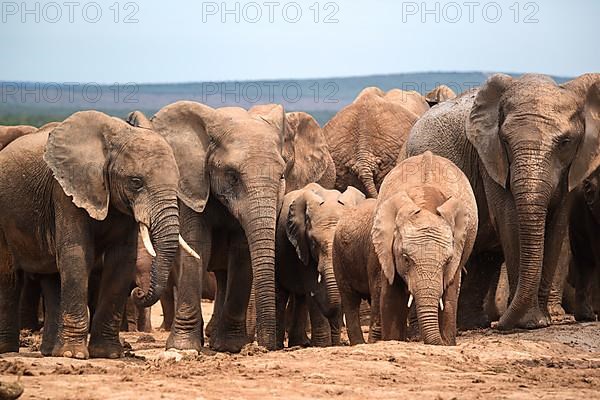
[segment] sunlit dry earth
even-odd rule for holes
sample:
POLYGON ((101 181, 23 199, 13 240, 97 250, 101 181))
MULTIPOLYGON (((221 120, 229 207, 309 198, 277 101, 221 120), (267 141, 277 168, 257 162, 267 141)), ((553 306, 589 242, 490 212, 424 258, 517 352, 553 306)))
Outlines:
MULTIPOLYGON (((180 399, 184 398, 199 399, 331 398, 382 399, 399 398, 442 399, 519 399, 528 398, 585 399, 600 398, 600 323, 575 324, 567 322, 537 331, 500 334, 491 330, 467 332, 459 336, 457 347, 434 347, 416 343, 388 342, 350 347, 295 349, 266 353, 254 344, 235 355, 215 353, 207 349, 199 355, 185 354, 177 362, 163 347, 168 333, 155 331, 150 335, 142 333, 122 333, 122 337, 133 347, 127 358, 117 360, 74 360, 62 358, 43 358, 35 350, 35 339, 18 354, 3 355, 0 359, 0 379, 5 382, 20 379, 26 388, 22 398, 31 399, 180 399)), ((153 326, 160 326, 160 309, 153 309, 153 326)), ((208 318, 211 304, 204 303, 203 307, 208 318)))

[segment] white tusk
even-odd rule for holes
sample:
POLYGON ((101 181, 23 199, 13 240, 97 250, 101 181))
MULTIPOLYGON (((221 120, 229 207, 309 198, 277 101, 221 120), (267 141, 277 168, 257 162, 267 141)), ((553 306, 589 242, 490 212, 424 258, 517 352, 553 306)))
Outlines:
POLYGON ((408 305, 407 305, 409 309, 411 307, 413 300, 413 296, 411 293, 408 300, 408 305))
POLYGON ((199 255, 187 244, 181 235, 179 235, 179 243, 181 246, 188 254, 197 259, 201 259, 199 255))
POLYGON ((321 273, 318 273, 318 278, 317 282, 320 283, 321 281, 321 273))
POLYGON ((439 299, 439 305, 442 312, 444 310, 444 306, 442 298, 439 299))
POLYGON ((156 253, 153 247, 149 233, 148 228, 145 224, 141 223, 139 225, 139 229, 140 233, 144 246, 147 251, 152 257, 156 257, 156 253))
POLYGON ((315 296, 315 293, 314 292, 310 292, 310 296, 313 297, 315 296))

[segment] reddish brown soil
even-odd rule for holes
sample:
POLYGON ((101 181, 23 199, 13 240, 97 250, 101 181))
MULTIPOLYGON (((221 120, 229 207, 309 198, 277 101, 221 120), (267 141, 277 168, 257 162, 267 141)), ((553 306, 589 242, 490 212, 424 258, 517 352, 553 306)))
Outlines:
MULTIPOLYGON (((123 333, 122 337, 134 348, 127 358, 117 360, 74 360, 62 358, 43 358, 35 350, 39 338, 31 337, 19 354, 5 354, 0 359, 0 382, 12 382, 19 379, 26 389, 22 399, 234 399, 261 399, 272 398, 303 399, 314 398, 373 399, 408 398, 431 399, 568 399, 600 399, 600 323, 573 324, 567 321, 542 330, 504 334, 491 330, 462 333, 456 347, 433 347, 418 343, 388 342, 350 347, 295 349, 267 353, 255 345, 247 346, 240 355, 214 353, 207 349, 198 355, 186 355, 180 360, 169 359, 163 348, 167 333, 154 331, 150 336, 140 333, 123 333)), ((159 311, 155 310, 154 326, 160 325, 159 311)))

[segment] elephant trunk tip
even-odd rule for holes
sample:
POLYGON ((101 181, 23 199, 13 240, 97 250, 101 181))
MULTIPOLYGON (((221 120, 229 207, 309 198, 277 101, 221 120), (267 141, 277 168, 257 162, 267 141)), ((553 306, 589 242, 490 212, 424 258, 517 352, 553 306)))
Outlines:
POLYGON ((132 291, 130 295, 136 306, 143 307, 150 307, 158 301, 160 297, 151 292, 146 293, 139 287, 135 287, 132 291))

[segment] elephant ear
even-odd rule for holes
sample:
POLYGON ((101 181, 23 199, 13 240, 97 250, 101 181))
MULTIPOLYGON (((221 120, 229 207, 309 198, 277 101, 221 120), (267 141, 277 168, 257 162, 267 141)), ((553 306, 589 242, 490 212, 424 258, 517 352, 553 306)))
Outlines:
POLYGON ((575 157, 570 167, 568 176, 569 184, 569 190, 574 189, 586 178, 600 166, 600 80, 590 86, 586 94, 583 112, 585 128, 584 135, 580 143, 575 157))
POLYGON ((286 227, 286 233, 289 240, 296 250, 298 257, 304 265, 309 265, 310 259, 310 246, 307 234, 308 225, 310 221, 308 213, 310 208, 323 204, 325 200, 319 195, 310 189, 306 189, 290 204, 286 227))
POLYGON ((150 120, 140 111, 134 111, 130 113, 129 114, 126 121, 131 125, 135 127, 138 127, 148 129, 152 129, 152 124, 150 120))
POLYGON ((108 214, 109 192, 106 177, 107 158, 112 137, 122 131, 132 128, 124 122, 99 112, 93 111, 82 111, 74 114, 52 130, 49 134, 43 158, 52 171, 67 196, 71 196, 75 205, 86 210, 91 217, 97 220, 104 220, 108 214))
POLYGON ((405 191, 400 191, 392 197, 377 205, 372 227, 371 234, 372 242, 384 275, 387 279, 390 285, 393 284, 396 267, 393 252, 393 247, 397 216, 401 216, 401 219, 406 218, 420 211, 420 209, 408 195, 405 191))
POLYGON ((187 101, 181 101, 169 105, 160 110, 152 119, 152 128, 166 139, 173 150, 180 174, 179 189, 178 196, 187 206, 199 213, 204 210, 210 193, 210 182, 207 162, 210 145, 217 139, 208 133, 216 123, 217 115, 214 109, 199 103, 187 101))
POLYGON ((286 186, 287 190, 293 190, 304 187, 307 183, 318 182, 333 164, 322 129, 313 117, 306 113, 302 112, 292 112, 286 114, 287 125, 286 129, 289 129, 289 134, 293 139, 293 152, 294 156, 291 164, 286 176, 286 186))
POLYGON ((346 206, 351 207, 355 206, 366 199, 366 196, 359 190, 352 186, 348 186, 346 190, 338 197, 337 201, 341 204, 346 206))
POLYGON ((463 255, 467 234, 468 216, 464 208, 456 198, 452 197, 437 208, 438 213, 449 225, 453 233, 453 254, 451 260, 444 273, 444 287, 446 287, 452 282, 461 263, 463 255))
POLYGON ((466 130, 467 138, 475 148, 487 172, 494 181, 504 188, 506 188, 509 167, 506 153, 499 136, 500 118, 500 101, 503 94, 513 80, 510 76, 502 74, 495 74, 487 80, 485 84, 480 88, 475 98, 470 114, 467 119, 466 124, 466 130))

